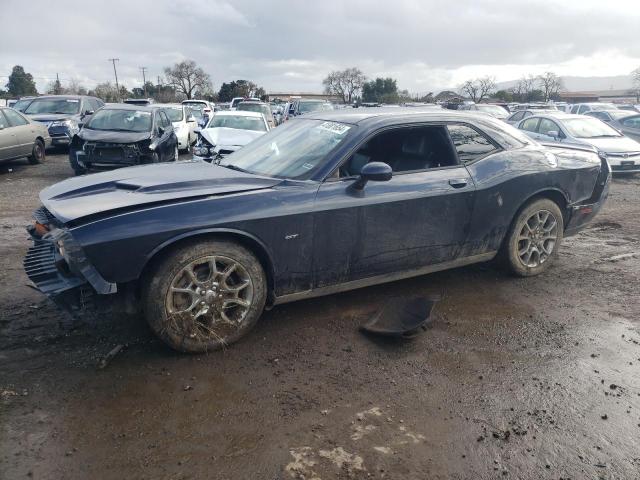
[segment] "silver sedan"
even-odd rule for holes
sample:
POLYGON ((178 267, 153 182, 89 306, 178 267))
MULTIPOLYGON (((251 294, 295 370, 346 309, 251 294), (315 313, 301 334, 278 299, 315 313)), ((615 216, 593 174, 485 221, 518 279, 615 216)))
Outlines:
POLYGON ((532 138, 543 143, 550 143, 566 145, 585 145, 594 147, 600 152, 606 156, 614 173, 640 173, 640 143, 630 138, 603 122, 595 118, 582 115, 568 114, 546 114, 532 116, 523 120, 518 124, 518 128, 532 138))
POLYGON ((46 125, 38 122, 33 121, 16 110, 6 107, 0 107, 0 162, 26 157, 31 164, 36 164, 41 162, 45 157, 45 151, 51 144, 51 139, 46 125))

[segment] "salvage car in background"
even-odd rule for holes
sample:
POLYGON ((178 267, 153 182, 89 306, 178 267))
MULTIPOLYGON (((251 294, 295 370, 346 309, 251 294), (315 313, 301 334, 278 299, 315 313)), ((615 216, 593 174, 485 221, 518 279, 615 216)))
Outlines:
POLYGON ((95 97, 71 95, 53 95, 34 98, 23 112, 33 120, 46 125, 52 140, 51 146, 68 146, 73 138, 78 132, 84 123, 88 121, 95 112, 105 104, 101 100, 95 97))
POLYGON ((598 119, 602 121, 610 124, 614 121, 622 119, 634 114, 630 112, 625 110, 621 110, 593 110, 585 113, 586 116, 590 116, 598 119))
POLYGON ((247 111, 224 111, 214 113, 208 125, 198 132, 198 138, 193 149, 194 158, 210 162, 230 154, 266 133, 270 128, 262 113, 247 111))
POLYGON ((50 146, 51 140, 47 128, 40 123, 32 121, 14 109, 6 107, 0 107, 0 162, 19 158, 26 157, 31 164, 35 164, 39 163, 45 159, 45 149, 50 146))
POLYGON ((623 134, 628 137, 640 142, 640 115, 634 115, 633 114, 610 122, 610 125, 617 129, 623 134))
POLYGON ((533 115, 545 113, 560 113, 563 111, 554 110, 530 109, 521 109, 510 115, 504 120, 511 125, 517 125, 520 121, 533 115))
POLYGON ((30 96, 28 97, 22 97, 16 101, 15 102, 11 107, 20 112, 24 112, 24 111, 33 100, 35 97, 30 96))
POLYGON ((197 123, 196 119, 188 105, 184 104, 154 104, 153 108, 162 108, 172 123, 174 131, 178 140, 178 148, 184 151, 188 151, 195 141, 196 137, 195 131, 197 123))
POLYGON ((465 110, 476 111, 487 114, 499 119, 504 120, 509 116, 509 112, 504 108, 500 106, 491 104, 473 104, 465 104, 460 106, 457 110, 465 110))
POLYGON ((262 113, 270 128, 274 128, 276 126, 274 118, 270 105, 264 102, 246 101, 239 103, 236 108, 236 111, 250 111, 255 112, 262 113))
POLYGON ((178 159, 178 141, 171 122, 163 109, 125 104, 115 104, 104 107, 95 114, 73 138, 69 152, 70 164, 77 176, 92 170, 100 170, 151 163, 174 161, 178 159))
POLYGON ((130 305, 141 305, 152 330, 167 344, 181 351, 200 352, 223 347, 239 339, 254 326, 265 307, 490 260, 499 254, 517 276, 542 274, 555 259, 563 237, 579 231, 597 214, 606 199, 610 175, 609 165, 590 148, 546 148, 493 117, 439 110, 379 109, 316 112, 286 123, 215 164, 200 162, 147 166, 70 179, 41 191, 42 207, 34 213, 36 224, 30 229, 35 242, 24 261, 27 274, 40 290, 62 304, 78 304, 79 298, 115 305, 119 297, 130 305))
POLYGON ((640 143, 625 136, 600 120, 585 115, 565 114, 549 114, 532 116, 519 123, 518 127, 532 138, 542 142, 548 143, 552 142, 564 145, 584 145, 593 147, 607 158, 613 172, 635 173, 640 171, 640 143))

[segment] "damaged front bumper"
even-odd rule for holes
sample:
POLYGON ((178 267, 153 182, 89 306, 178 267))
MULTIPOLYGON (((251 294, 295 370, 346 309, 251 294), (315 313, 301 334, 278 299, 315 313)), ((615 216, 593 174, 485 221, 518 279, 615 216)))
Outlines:
POLYGON ((80 149, 74 150, 71 153, 80 167, 87 169, 96 169, 138 165, 144 162, 145 156, 137 144, 115 144, 91 142, 85 142, 84 146, 80 149))
MULTIPOLYGON (((39 291, 51 298, 58 304, 68 309, 73 310, 85 307, 87 299, 96 294, 113 294, 117 292, 117 285, 104 279, 87 259, 81 246, 77 244, 68 230, 64 228, 55 228, 41 236, 37 225, 44 226, 36 220, 36 227, 29 227, 28 230, 34 243, 25 256, 23 263, 26 274, 39 291)), ((38 215, 38 210, 34 216, 38 215)))

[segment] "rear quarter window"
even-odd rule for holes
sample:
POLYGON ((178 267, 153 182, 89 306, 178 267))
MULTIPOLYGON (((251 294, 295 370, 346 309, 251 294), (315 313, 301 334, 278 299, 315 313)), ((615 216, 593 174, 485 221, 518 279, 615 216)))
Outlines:
POLYGON ((498 150, 496 146, 483 134, 471 127, 464 125, 447 125, 448 130, 461 163, 466 164, 470 163, 493 152, 498 150))

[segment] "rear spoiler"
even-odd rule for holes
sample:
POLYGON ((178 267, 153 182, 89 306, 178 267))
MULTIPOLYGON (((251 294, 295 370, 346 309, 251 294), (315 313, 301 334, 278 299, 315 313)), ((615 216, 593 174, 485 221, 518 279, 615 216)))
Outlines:
POLYGON ((566 144, 562 144, 554 142, 537 142, 546 147, 559 149, 570 150, 585 151, 594 153, 598 154, 599 152, 596 147, 589 145, 585 145, 571 144, 573 145, 566 144))

